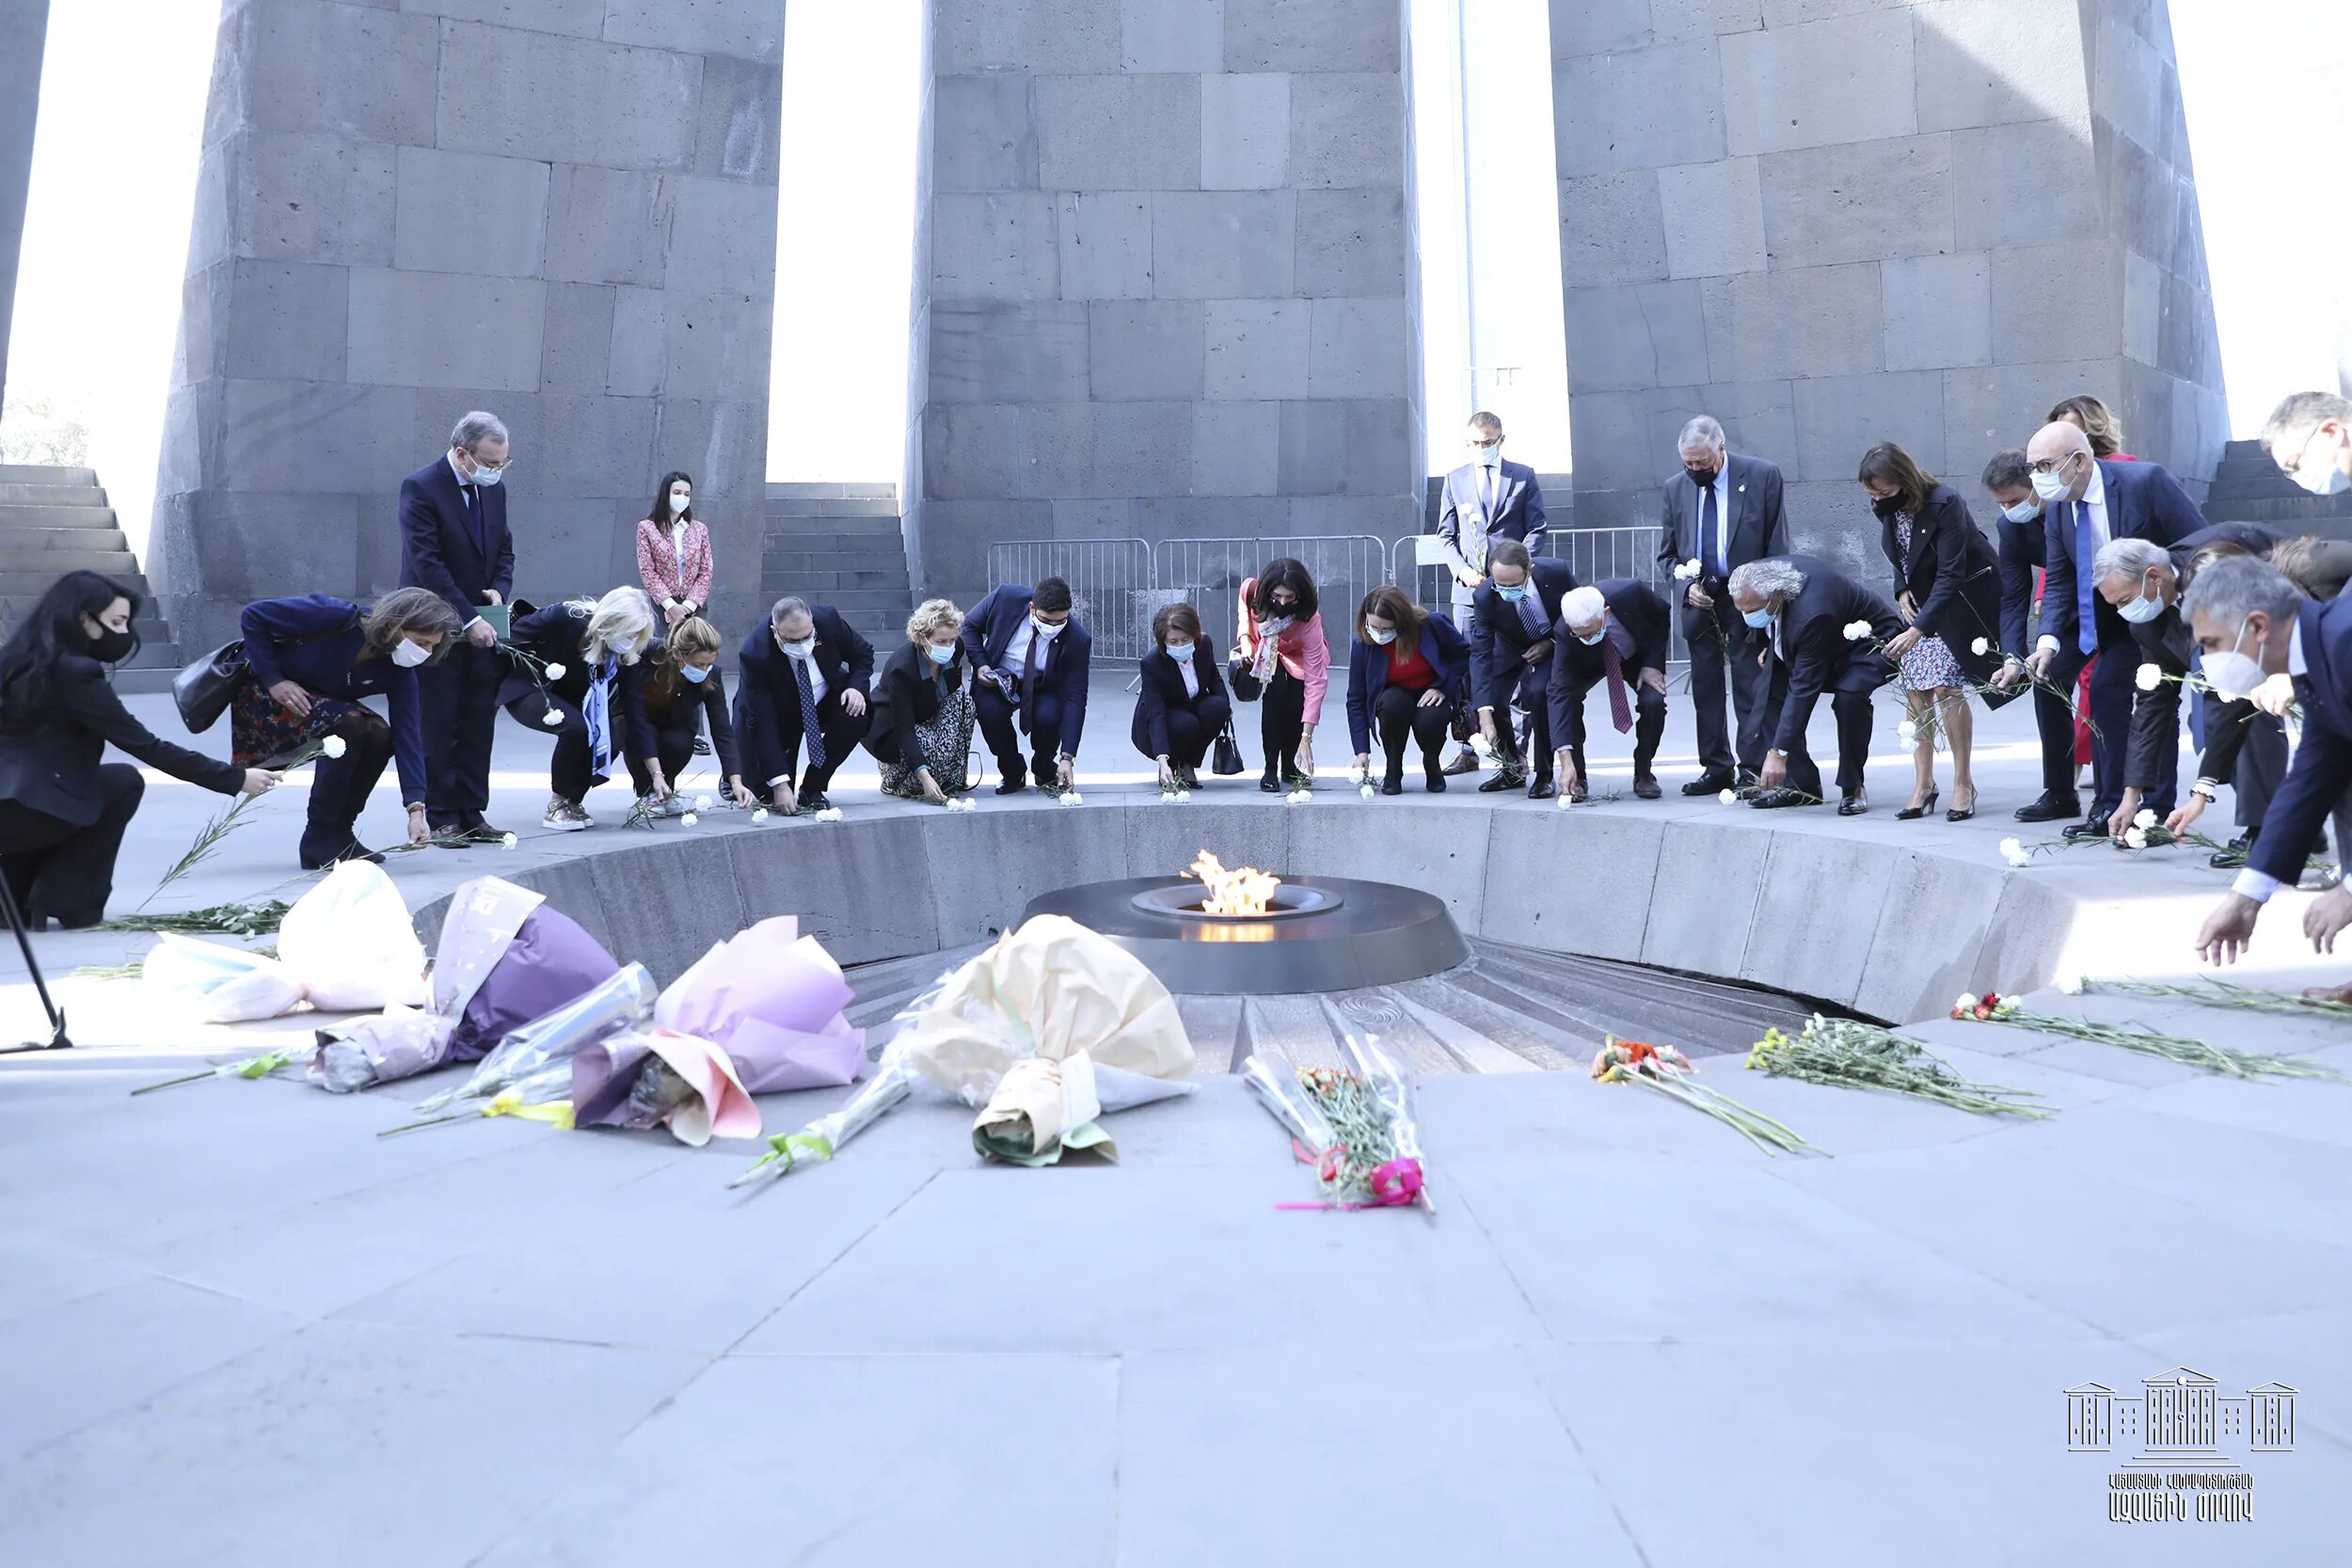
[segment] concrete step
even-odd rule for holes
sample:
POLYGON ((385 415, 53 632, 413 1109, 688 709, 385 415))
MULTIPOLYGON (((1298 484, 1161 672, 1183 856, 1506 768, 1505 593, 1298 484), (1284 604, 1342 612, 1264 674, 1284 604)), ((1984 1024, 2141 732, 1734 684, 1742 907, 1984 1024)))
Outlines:
POLYGON ((36 484, 97 486, 98 479, 94 469, 85 467, 30 465, 0 465, 0 483, 31 483, 36 484))
POLYGON ((818 572, 895 570, 904 577, 904 556, 899 548, 870 550, 827 550, 782 549, 766 552, 763 559, 766 568, 772 572, 818 572))
MULTIPOLYGON (((895 614, 902 619, 912 608, 911 595, 906 590, 853 588, 821 594, 821 600, 848 615, 856 610, 884 615, 895 614)), ((775 594, 793 591, 788 582, 784 586, 770 588, 763 584, 763 593, 775 594)))
POLYGON ((877 548, 898 550, 903 548, 903 535, 898 518, 862 519, 795 519, 797 526, 763 530, 763 548, 772 551, 809 551, 837 549, 863 550, 877 548))
MULTIPOLYGON (((171 690, 173 677, 179 666, 176 662, 172 667, 150 669, 124 667, 117 670, 113 683, 118 693, 123 695, 166 695, 171 690)), ((167 733, 165 738, 172 738, 167 733)))
POLYGON ((892 482, 827 482, 786 483, 771 482, 766 485, 765 494, 769 499, 896 499, 898 486, 892 482))
MULTIPOLYGON (((60 565, 47 571, 34 572, 0 570, 0 601, 14 602, 21 601, 29 609, 54 583, 60 573, 72 567, 60 565)), ((104 573, 144 598, 150 596, 151 591, 142 574, 136 571, 134 558, 126 551, 105 559, 120 561, 120 565, 92 567, 104 573)))
POLYGON ((16 552, 8 551, 5 535, 0 535, 0 594, 25 593, 24 583, 37 582, 40 585, 32 592, 43 591, 59 575, 70 570, 85 569, 102 572, 124 584, 138 580, 136 557, 129 550, 80 550, 65 549, 16 552))
POLYGON ((5 509, 0 509, 0 567, 24 557, 24 569, 38 569, 42 562, 36 559, 49 552, 128 552, 127 539, 119 528, 12 527, 6 519, 5 509))
POLYGON ((0 506, 28 505, 84 508, 107 506, 106 491, 94 485, 48 484, 44 483, 0 483, 0 506))
POLYGON ((896 498, 877 498, 858 499, 771 499, 764 504, 763 515, 771 524, 779 519, 800 517, 898 516, 899 511, 896 498))
POLYGON ((792 593, 802 596, 829 595, 847 591, 882 591, 903 595, 911 595, 911 585, 902 566, 895 570, 790 571, 771 568, 762 574, 762 593, 769 597, 792 593))
POLYGON ((118 527, 118 518, 112 508, 105 506, 71 506, 38 504, 0 504, 0 531, 24 528, 76 529, 112 529, 118 527))

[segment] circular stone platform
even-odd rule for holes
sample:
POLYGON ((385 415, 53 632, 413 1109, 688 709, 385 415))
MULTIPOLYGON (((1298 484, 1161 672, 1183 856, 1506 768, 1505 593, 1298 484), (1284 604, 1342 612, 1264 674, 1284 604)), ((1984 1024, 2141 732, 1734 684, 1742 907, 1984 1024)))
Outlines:
POLYGON ((1217 917, 1200 914, 1200 883, 1163 877, 1121 879, 1064 888, 1032 898, 1022 920, 1047 913, 1065 915, 1113 940, 1141 959, 1172 992, 1199 995, 1302 994, 1395 984, 1440 974, 1469 959, 1469 945, 1442 899, 1418 889, 1347 879, 1285 878, 1280 890, 1291 896, 1286 910, 1265 917, 1217 917))

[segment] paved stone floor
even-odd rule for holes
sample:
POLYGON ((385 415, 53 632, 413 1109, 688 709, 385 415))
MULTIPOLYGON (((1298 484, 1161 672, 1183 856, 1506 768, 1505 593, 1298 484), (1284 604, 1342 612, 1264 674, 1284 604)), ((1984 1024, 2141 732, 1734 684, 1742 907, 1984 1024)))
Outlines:
MULTIPOLYGON (((1772 1158, 1664 1098, 1564 1071, 1425 1078, 1419 1088, 1438 1214, 1281 1212, 1308 1180, 1236 1081, 1115 1119, 1123 1163, 1028 1171, 978 1166, 961 1111, 911 1103, 826 1165, 747 1195, 725 1191, 744 1149, 484 1121, 379 1140, 417 1096, 327 1097, 291 1082, 213 1082, 135 1100, 125 1089, 232 1040, 137 1016, 134 986, 68 979, 87 1054, 0 1060, 0 1320, 13 1348, 0 1399, 0 1562, 43 1568, 781 1561, 827 1564, 1206 1563, 2044 1564, 2339 1563, 2352 1472, 2350 1086, 2242 1083, 2003 1027, 1930 1021, 1916 1030, 1967 1073, 2044 1093, 2058 1117, 2022 1125, 1705 1065, 1705 1079, 1796 1128, 1833 1158, 1772 1158), (2276 1381, 2299 1390, 2294 1451, 2250 1455, 2258 1507, 2250 1524, 2110 1524, 2106 1480, 2132 1453, 2068 1452, 2064 1388, 2093 1381, 2122 1391, 2185 1364, 2233 1393, 2276 1381)), ((2222 874, 2090 848, 2046 869, 2146 920, 2147 973, 2175 972, 2222 874)), ((2050 1004, 2352 1067, 2352 1027, 2102 996, 2050 1004)), ((2000 719, 1979 823, 1892 824, 1902 763, 1873 768, 1878 813, 1854 824, 1810 813, 1809 833, 1938 833, 1991 855, 2031 773, 2029 736, 2000 719)), ((170 903, 254 895, 285 882, 294 801, 279 801, 170 903)), ((133 903, 214 802, 159 785, 121 877, 133 903)), ((2292 900, 2267 917, 2255 981, 2283 987, 2340 971, 2296 950, 2292 900)), ((414 902, 500 860, 436 852, 395 866, 414 902)), ((134 940, 50 934, 41 950, 59 968, 120 956, 134 940)), ((522 827, 531 753, 514 743, 498 811, 522 827)), ((832 1091, 765 1101, 771 1128, 829 1108, 832 1091)), ((508 864, 595 848, 592 834, 524 845, 508 864)), ((0 993, 20 1030, 31 1000, 20 983, 0 993)))

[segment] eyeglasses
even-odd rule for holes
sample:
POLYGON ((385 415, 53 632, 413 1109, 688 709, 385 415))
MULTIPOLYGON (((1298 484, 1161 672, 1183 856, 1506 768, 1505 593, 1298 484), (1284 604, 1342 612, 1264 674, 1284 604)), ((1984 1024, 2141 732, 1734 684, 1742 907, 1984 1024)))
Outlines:
POLYGON ((1499 435, 1489 438, 1469 437, 1467 444, 1474 450, 1486 450, 1500 446, 1504 438, 1499 435))
POLYGON ((2034 474, 2051 474, 2056 472, 2081 453, 2071 451, 2057 458, 2047 458, 2031 462, 2028 469, 2034 474))

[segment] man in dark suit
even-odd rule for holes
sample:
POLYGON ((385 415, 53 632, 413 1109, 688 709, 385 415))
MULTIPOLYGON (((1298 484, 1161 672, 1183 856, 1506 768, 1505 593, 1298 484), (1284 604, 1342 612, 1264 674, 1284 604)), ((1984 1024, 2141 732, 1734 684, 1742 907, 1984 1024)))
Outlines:
MULTIPOLYGON (((2204 924, 2197 942, 2199 954, 2215 964, 2233 961, 2249 942, 2262 907, 2279 888, 2295 886, 2331 811, 2337 816, 2340 843, 2352 782, 2352 604, 2341 597, 2323 603, 2304 600, 2284 575, 2259 560, 2226 558, 2201 570, 2182 604, 2209 684, 2224 699, 2251 698, 2269 712, 2283 705, 2278 685, 2283 676, 2301 713, 2302 735, 2287 772, 2272 799, 2248 864, 2204 924)), ((2319 951, 2332 952, 2335 934, 2352 920, 2352 895, 2341 885, 2309 906, 2303 927, 2319 951)), ((2348 988, 2306 993, 2342 999, 2348 988)))
POLYGON ((1039 784, 1068 790, 1074 783, 1074 761, 1083 729, 1090 672, 1091 634, 1073 618, 1072 592, 1064 579, 1047 577, 1035 587, 1007 583, 991 590, 968 613, 960 639, 976 676, 974 686, 977 719, 1000 767, 999 795, 1022 791, 1032 770, 1039 784), (1028 736, 1031 759, 1025 770, 1016 729, 1028 736))
MULTIPOLYGON (((2007 690, 2027 680, 2026 658, 2033 644, 2027 624, 2040 600, 2036 576, 2045 563, 2047 535, 2042 503, 2033 489, 2028 460, 2024 449, 2006 449, 1989 461, 1980 481, 2001 509, 1996 527, 2001 573, 2000 643, 2005 661, 1992 683, 2007 690)), ((2060 820, 2080 816, 2073 704, 2049 683, 2035 682, 2032 696, 2043 776, 2042 794, 2014 814, 2023 821, 2060 820)))
MULTIPOLYGON (((2063 420, 2042 427, 2026 447, 2033 486, 2044 505, 2045 563, 2041 636, 2026 665, 2031 675, 2070 692, 2086 662, 2101 655, 2090 678, 2090 699, 2094 796, 2090 817, 2064 830, 2066 838, 2102 836, 2122 794, 2137 651, 2128 623, 2097 594, 2092 559, 2110 538, 2143 538, 2167 548, 2206 526, 2195 504, 2168 471, 2155 464, 2095 459, 2082 428, 2063 420)), ((2019 812, 2022 820, 2053 818, 2019 812)))
POLYGON ((1854 816, 1866 812, 1865 769, 1872 725, 1872 693, 1895 675, 1896 666, 1878 650, 1905 627, 1892 605, 1826 562, 1807 556, 1763 559, 1734 569, 1726 590, 1745 626, 1755 631, 1771 669, 1766 715, 1770 742, 1758 771, 1760 791, 1751 803, 1765 809, 1821 803, 1820 774, 1806 748, 1806 726, 1820 693, 1831 692, 1839 745, 1839 816, 1854 816))
POLYGON ((447 847, 499 843, 506 835, 485 820, 499 691, 505 670, 495 629, 479 613, 484 607, 505 605, 511 598, 514 560, 502 480, 509 458, 509 433, 497 416, 474 410, 457 420, 447 453, 404 479, 399 492, 399 517, 403 539, 401 586, 424 587, 450 602, 465 625, 462 638, 442 659, 417 672, 428 769, 426 817, 436 842, 447 847))
POLYGON ((1642 800, 1658 800, 1661 792, 1651 767, 1662 736, 1666 708, 1665 671, 1670 648, 1670 611, 1663 597, 1645 583, 1629 578, 1577 588, 1563 597, 1549 690, 1550 731, 1557 746, 1561 785, 1578 802, 1588 798, 1588 778, 1583 752, 1585 696, 1596 684, 1606 683, 1614 728, 1634 735, 1634 794, 1642 800))
POLYGON ((1561 598, 1577 584, 1567 562, 1554 560, 1535 561, 1520 541, 1496 540, 1487 553, 1487 581, 1474 592, 1471 615, 1472 691, 1480 730, 1498 756, 1501 771, 1479 787, 1481 792, 1498 792, 1526 784, 1531 800, 1555 797, 1549 691, 1561 598), (1523 754, 1509 716, 1515 700, 1531 714, 1529 744, 1523 754), (1535 765, 1533 782, 1526 778, 1529 755, 1535 765))
POLYGON ((834 610, 788 596, 776 601, 769 622, 752 631, 739 649, 740 676, 732 715, 746 777, 757 791, 787 815, 830 807, 826 786, 867 734, 873 721, 869 703, 874 650, 834 610), (805 770, 797 767, 804 751, 805 770))
POLYGON ((1727 583, 1731 573, 1751 561, 1786 554, 1791 546, 1783 503, 1783 478, 1777 467, 1763 459, 1728 453, 1723 430, 1714 419, 1701 415, 1686 424, 1677 442, 1681 467, 1664 485, 1660 562, 1674 580, 1691 659, 1691 687, 1702 775, 1683 785, 1685 795, 1709 794, 1753 782, 1765 749, 1768 672, 1756 663, 1751 633, 1729 605, 1727 583), (1724 721, 1726 670, 1737 725, 1737 757, 1724 721))
MULTIPOLYGON (((1471 461, 1449 473, 1443 481, 1437 530, 1453 578, 1452 602, 1455 626, 1475 651, 1479 641, 1475 619, 1475 594, 1486 583, 1491 549, 1498 541, 1514 540, 1523 545, 1531 557, 1542 556, 1548 521, 1540 487, 1533 467, 1502 459, 1503 429, 1498 417, 1483 410, 1470 417, 1465 436, 1471 461)), ((1451 775, 1477 770, 1476 754, 1465 746, 1444 770, 1451 775)))

